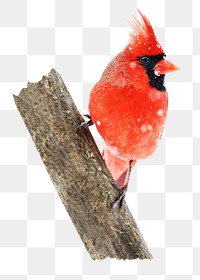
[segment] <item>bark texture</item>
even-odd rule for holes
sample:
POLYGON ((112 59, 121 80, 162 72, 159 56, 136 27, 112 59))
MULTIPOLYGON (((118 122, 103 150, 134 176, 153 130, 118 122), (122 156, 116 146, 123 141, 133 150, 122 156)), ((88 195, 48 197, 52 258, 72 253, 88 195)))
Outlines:
POLYGON ((130 212, 125 202, 122 209, 111 209, 112 204, 118 196, 118 192, 112 185, 113 180, 111 174, 107 169, 88 127, 83 127, 76 129, 84 120, 78 111, 60 75, 53 68, 48 76, 43 76, 42 80, 37 83, 28 83, 28 87, 21 90, 19 96, 14 96, 15 103, 29 131, 54 185, 80 236, 92 259, 103 259, 107 257, 122 259, 150 259, 152 257, 130 212))

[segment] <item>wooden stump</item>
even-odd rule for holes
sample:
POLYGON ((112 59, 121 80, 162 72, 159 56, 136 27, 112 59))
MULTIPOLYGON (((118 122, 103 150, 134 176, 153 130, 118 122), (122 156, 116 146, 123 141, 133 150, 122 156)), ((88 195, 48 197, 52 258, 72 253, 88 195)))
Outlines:
POLYGON ((113 179, 110 173, 106 167, 88 127, 77 128, 84 120, 78 111, 60 75, 53 68, 48 76, 43 76, 42 80, 37 83, 28 83, 28 87, 21 90, 19 96, 14 96, 15 103, 29 131, 46 168, 57 191, 81 238, 90 255, 94 259, 103 259, 107 257, 122 259, 151 259, 152 257, 130 212, 125 202, 122 209, 112 209, 111 206, 119 194, 116 189, 112 186, 113 179))

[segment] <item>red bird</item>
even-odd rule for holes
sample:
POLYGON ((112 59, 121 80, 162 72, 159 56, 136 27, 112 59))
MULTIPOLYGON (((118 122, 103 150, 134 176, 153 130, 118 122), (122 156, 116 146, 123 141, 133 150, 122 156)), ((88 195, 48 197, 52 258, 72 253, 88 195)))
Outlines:
POLYGON ((104 71, 100 79, 95 85, 90 94, 89 110, 91 119, 90 124, 94 123, 105 142, 103 157, 107 166, 116 182, 116 186, 121 194, 112 207, 121 206, 127 189, 131 168, 137 161, 148 157, 155 151, 158 141, 161 137, 167 114, 168 108, 168 97, 164 82, 165 74, 179 69, 174 65, 165 59, 165 54, 161 46, 157 40, 151 25, 146 17, 140 13, 140 21, 135 20, 128 44, 108 65, 104 71))

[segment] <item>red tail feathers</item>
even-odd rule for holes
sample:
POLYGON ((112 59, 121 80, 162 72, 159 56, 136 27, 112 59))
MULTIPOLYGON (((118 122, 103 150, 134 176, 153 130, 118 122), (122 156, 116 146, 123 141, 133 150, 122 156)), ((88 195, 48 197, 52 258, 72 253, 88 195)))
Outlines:
MULTIPOLYGON (((130 161, 120 158, 115 154, 113 150, 106 145, 105 144, 104 149, 102 155, 105 162, 114 179, 118 186, 122 188, 123 187, 126 185, 127 181, 127 177, 129 173, 130 163, 130 161)), ((132 161, 131 166, 134 166, 136 162, 137 161, 132 161)))

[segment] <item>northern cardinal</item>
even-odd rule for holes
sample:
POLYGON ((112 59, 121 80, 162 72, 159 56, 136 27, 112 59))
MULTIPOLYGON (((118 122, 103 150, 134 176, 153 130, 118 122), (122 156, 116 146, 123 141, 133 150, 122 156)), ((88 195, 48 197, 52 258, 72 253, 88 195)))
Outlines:
POLYGON ((119 198, 114 203, 112 207, 121 206, 127 189, 130 172, 137 160, 143 159, 149 157, 156 149, 158 140, 161 136, 166 118, 168 109, 168 97, 164 82, 165 74, 179 69, 165 58, 165 54, 161 46, 157 40, 151 25, 146 17, 140 13, 140 20, 135 19, 129 41, 127 45, 108 65, 104 71, 100 79, 95 85, 91 91, 89 104, 90 120, 89 124, 95 123, 98 131, 104 140, 105 144, 103 152, 103 158, 115 181, 115 184, 120 192, 119 198))

